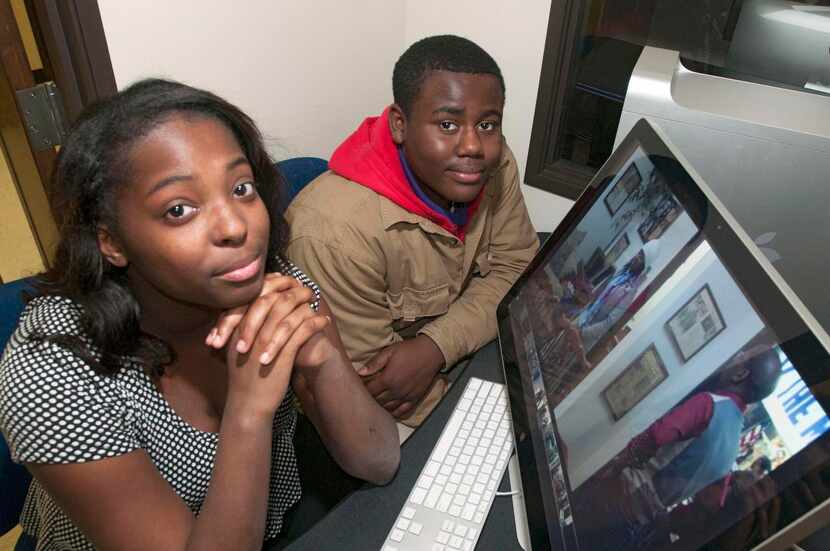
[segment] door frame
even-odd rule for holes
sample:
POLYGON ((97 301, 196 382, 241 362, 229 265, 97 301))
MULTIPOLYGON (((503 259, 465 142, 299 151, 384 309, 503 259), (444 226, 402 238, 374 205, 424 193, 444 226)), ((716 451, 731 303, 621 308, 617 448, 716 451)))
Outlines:
POLYGON ((97 0, 22 0, 43 65, 43 69, 33 69, 30 64, 10 0, 0 0, 0 76, 3 95, 17 108, 1 133, 15 186, 44 265, 48 268, 51 264, 58 238, 57 226, 49 207, 49 191, 52 171, 57 154, 55 147, 42 148, 34 145, 25 129, 25 125, 15 93, 44 81, 53 80, 60 91, 66 126, 70 125, 87 105, 115 93, 117 89, 97 0))
POLYGON ((69 123, 75 120, 84 107, 97 100, 115 94, 117 88, 97 0, 26 0, 27 10, 33 22, 33 27, 37 27, 36 38, 49 61, 53 78, 61 92, 66 116, 69 123))

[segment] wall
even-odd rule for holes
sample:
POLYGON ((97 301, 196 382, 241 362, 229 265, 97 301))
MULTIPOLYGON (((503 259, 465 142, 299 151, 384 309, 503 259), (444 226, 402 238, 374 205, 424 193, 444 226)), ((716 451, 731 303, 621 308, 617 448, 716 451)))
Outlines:
POLYGON ((365 0, 359 3, 319 0, 300 2, 257 0, 230 2, 226 0, 150 0, 140 3, 125 3, 120 0, 98 0, 118 88, 145 76, 165 76, 211 90, 232 101, 254 118, 266 136, 271 152, 277 159, 301 155, 329 157, 336 146, 367 115, 376 114, 391 101, 391 70, 403 44, 404 6, 399 2, 365 0))
POLYGON ((0 278, 6 282, 38 273, 45 268, 38 249, 34 234, 29 224, 5 150, 0 140, 0 221, 0 278))
MULTIPOLYGON (((550 7, 550 0, 525 0, 520 5, 492 0, 458 0, 450 3, 437 0, 365 0, 359 3, 318 0, 302 2, 247 0, 243 4, 217 0, 180 0, 174 3, 157 0, 126 4, 118 0, 98 0, 118 87, 145 76, 166 76, 212 90, 238 104, 255 119, 269 139, 270 151, 278 159, 302 154, 329 157, 334 148, 367 115, 376 114, 391 101, 391 75, 393 64, 409 43, 425 36, 444 33, 458 34, 474 40, 491 53, 502 69, 508 87, 504 131, 524 174, 550 7)), ((536 230, 552 231, 572 202, 538 189, 522 186, 536 230)))

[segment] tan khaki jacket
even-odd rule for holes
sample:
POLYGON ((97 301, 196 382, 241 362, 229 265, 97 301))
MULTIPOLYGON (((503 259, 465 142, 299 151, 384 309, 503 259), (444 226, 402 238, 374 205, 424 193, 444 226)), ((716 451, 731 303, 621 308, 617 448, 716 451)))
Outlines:
POLYGON ((286 214, 291 231, 286 255, 320 285, 324 297, 334 312, 345 347, 357 369, 386 346, 423 332, 437 344, 449 367, 496 337, 496 306, 538 249, 538 239, 530 221, 520 188, 516 161, 511 151, 505 146, 500 166, 486 185, 480 206, 468 226, 464 242, 433 222, 411 213, 372 190, 328 171, 308 185, 292 202, 286 214))

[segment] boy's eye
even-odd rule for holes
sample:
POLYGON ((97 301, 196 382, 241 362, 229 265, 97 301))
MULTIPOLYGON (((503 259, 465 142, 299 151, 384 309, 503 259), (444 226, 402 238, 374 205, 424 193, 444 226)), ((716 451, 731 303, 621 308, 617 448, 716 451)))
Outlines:
POLYGON ((454 122, 450 121, 442 121, 438 124, 442 131, 450 132, 455 130, 458 128, 456 124, 454 122))
POLYGON ((168 209, 165 214, 168 218, 176 219, 180 219, 186 216, 195 211, 194 207, 184 204, 179 203, 173 206, 168 209))
POLYGON ((479 125, 480 129, 483 131, 490 132, 496 130, 498 126, 498 123, 494 121, 482 121, 479 125))
POLYGON ((233 194, 238 197, 245 197, 250 195, 256 192, 255 184, 252 182, 244 182, 236 185, 233 190, 233 194))

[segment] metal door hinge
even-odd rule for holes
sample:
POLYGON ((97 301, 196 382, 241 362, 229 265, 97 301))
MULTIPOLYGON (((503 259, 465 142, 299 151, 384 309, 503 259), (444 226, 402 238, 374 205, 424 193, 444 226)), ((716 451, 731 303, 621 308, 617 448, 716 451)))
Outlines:
POLYGON ((16 91, 16 96, 32 149, 38 151, 49 149, 61 144, 66 132, 64 112, 59 91, 55 83, 50 81, 29 88, 16 91))

